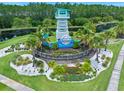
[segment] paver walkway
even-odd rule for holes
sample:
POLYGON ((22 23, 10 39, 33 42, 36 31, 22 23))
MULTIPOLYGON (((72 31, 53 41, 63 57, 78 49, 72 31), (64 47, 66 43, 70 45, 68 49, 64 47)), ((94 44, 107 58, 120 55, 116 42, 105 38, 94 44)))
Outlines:
POLYGON ((121 71, 124 59, 124 45, 123 45, 120 52, 116 63, 113 70, 112 75, 110 79, 109 84, 107 90, 110 91, 117 91, 118 89, 119 82, 120 76, 121 71))
POLYGON ((26 86, 15 81, 7 77, 5 77, 5 76, 0 74, 0 82, 15 90, 18 91, 34 91, 34 90, 26 86))

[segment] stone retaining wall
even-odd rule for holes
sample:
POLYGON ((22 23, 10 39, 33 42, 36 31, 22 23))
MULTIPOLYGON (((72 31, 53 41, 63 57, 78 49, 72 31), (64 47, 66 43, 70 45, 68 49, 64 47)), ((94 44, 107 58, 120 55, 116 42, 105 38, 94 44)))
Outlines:
POLYGON ((36 50, 34 51, 34 55, 39 58, 42 58, 48 60, 69 60, 80 59, 84 57, 91 55, 89 54, 94 54, 96 50, 94 49, 88 49, 90 50, 86 50, 82 52, 76 54, 72 54, 64 55, 55 56, 51 54, 46 53, 36 50))

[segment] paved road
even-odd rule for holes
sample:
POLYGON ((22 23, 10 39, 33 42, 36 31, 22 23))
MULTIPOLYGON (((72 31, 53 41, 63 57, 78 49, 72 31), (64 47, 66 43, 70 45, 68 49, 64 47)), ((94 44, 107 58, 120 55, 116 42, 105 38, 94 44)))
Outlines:
POLYGON ((116 62, 113 70, 112 75, 110 79, 109 84, 107 90, 110 91, 117 91, 118 89, 119 81, 122 67, 124 59, 124 45, 123 45, 118 57, 117 62, 116 62))
POLYGON ((5 76, 0 74, 0 82, 15 90, 18 91, 34 91, 34 90, 26 86, 15 81, 5 76))

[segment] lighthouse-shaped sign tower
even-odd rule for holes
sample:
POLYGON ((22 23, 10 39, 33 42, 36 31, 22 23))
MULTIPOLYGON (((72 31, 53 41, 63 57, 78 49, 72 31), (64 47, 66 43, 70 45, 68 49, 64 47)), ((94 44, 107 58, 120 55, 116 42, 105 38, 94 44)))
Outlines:
POLYGON ((58 47, 61 48, 67 48, 72 47, 71 42, 71 37, 69 36, 68 25, 68 20, 70 17, 70 13, 69 15, 70 10, 61 8, 58 8, 55 14, 55 18, 57 19, 57 25, 56 34, 56 38, 58 42, 58 47))
POLYGON ((56 37, 57 39, 61 39, 63 37, 61 36, 68 35, 69 35, 68 28, 68 21, 66 21, 70 18, 69 11, 70 10, 66 9, 58 8, 56 12, 55 16, 57 20, 57 24, 56 37))

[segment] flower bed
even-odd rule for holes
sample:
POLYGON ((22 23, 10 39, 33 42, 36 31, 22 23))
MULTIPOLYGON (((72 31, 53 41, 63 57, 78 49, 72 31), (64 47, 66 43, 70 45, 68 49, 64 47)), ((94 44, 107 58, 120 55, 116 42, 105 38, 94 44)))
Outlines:
POLYGON ((20 50, 30 50, 27 48, 26 47, 23 43, 19 43, 15 45, 11 45, 10 48, 9 48, 5 51, 6 53, 9 52, 14 52, 20 50))
POLYGON ((25 65, 32 63, 32 60, 28 58, 29 57, 24 58, 21 56, 20 56, 15 60, 13 60, 13 62, 16 66, 25 65))
POLYGON ((84 81, 84 80, 92 78, 94 75, 94 71, 96 71, 92 69, 89 63, 85 62, 82 64, 81 63, 79 67, 75 65, 75 67, 69 67, 65 65, 57 66, 52 70, 55 71, 51 74, 51 78, 54 79, 56 78, 57 80, 64 81, 84 81))
POLYGON ((62 75, 60 78, 61 81, 83 81, 87 79, 92 78, 92 76, 83 74, 68 74, 66 75, 62 75))
POLYGON ((45 62, 43 61, 42 63, 41 59, 36 58, 36 60, 34 60, 34 68, 33 66, 33 62, 31 62, 32 58, 33 58, 32 55, 29 54, 25 55, 20 55, 23 57, 15 57, 17 58, 15 64, 11 64, 11 68, 12 66, 19 74, 24 75, 32 76, 41 75, 46 75, 46 76, 49 80, 56 81, 71 81, 71 82, 75 81, 84 82, 92 79, 96 77, 102 71, 106 69, 109 67, 112 56, 112 52, 108 50, 107 51, 101 50, 101 52, 99 54, 99 60, 97 63, 96 59, 96 55, 95 55, 90 59, 86 57, 85 59, 79 62, 75 63, 66 64, 62 65, 63 64, 57 64, 57 62, 53 60, 53 61, 48 62, 48 64, 45 62), (19 60, 23 58, 23 60, 19 60))
POLYGON ((30 54, 26 54, 24 55, 18 56, 17 59, 13 60, 14 61, 10 62, 10 66, 15 69, 18 73, 18 74, 22 75, 33 76, 42 75, 44 72, 44 63, 40 60, 35 59, 33 64, 32 56, 30 54))
POLYGON ((52 55, 56 56, 65 55, 72 54, 76 54, 80 52, 77 50, 57 50, 53 52, 52 55))
POLYGON ((104 49, 100 49, 102 50, 100 51, 98 59, 99 61, 96 60, 96 54, 90 59, 86 58, 81 62, 74 64, 73 63, 71 64, 62 65, 58 64, 59 65, 55 67, 55 65, 53 69, 52 67, 53 70, 50 75, 50 77, 51 79, 49 80, 60 81, 84 81, 82 82, 90 80, 94 78, 102 71, 108 68, 111 62, 111 59, 113 55, 111 51, 107 50, 108 51, 104 51, 104 49))

